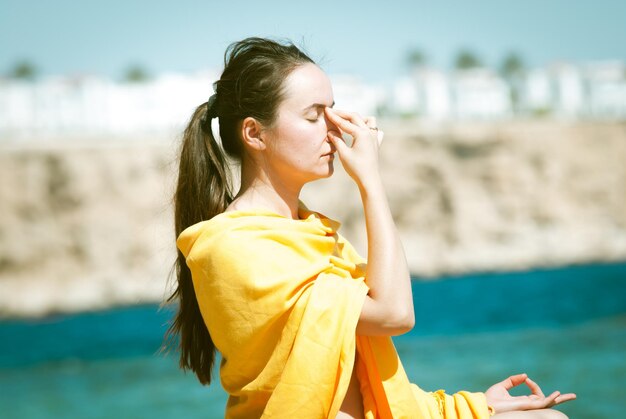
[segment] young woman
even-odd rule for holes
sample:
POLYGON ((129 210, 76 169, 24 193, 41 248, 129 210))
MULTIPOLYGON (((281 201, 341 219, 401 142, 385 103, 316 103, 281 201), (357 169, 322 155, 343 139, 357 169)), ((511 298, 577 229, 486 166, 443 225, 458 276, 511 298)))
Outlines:
POLYGON ((229 396, 225 414, 227 418, 279 417, 318 418, 468 418, 562 418, 566 416, 550 407, 576 397, 572 394, 553 393, 545 397, 538 385, 524 374, 512 376, 482 392, 426 392, 408 380, 390 337, 408 332, 415 323, 409 271, 379 173, 378 150, 382 136, 373 117, 364 118, 357 113, 334 109, 333 91, 328 76, 295 45, 254 37, 231 44, 226 51, 224 72, 214 85, 216 94, 196 109, 182 139, 178 183, 174 198, 178 257, 176 264, 177 288, 168 301, 177 300, 180 306, 167 336, 180 338, 180 367, 194 371, 201 383, 210 384, 216 349, 221 352, 220 379, 229 396), (336 154, 360 191, 369 241, 367 262, 337 231, 340 223, 310 209, 298 198, 305 183, 333 175, 336 154), (228 160, 239 162, 241 186, 236 196, 232 196, 228 160), (510 396, 508 389, 524 383, 532 390, 531 396, 510 396), (210 123, 218 117, 220 145, 210 123), (343 140, 343 133, 353 138, 350 147, 343 140))

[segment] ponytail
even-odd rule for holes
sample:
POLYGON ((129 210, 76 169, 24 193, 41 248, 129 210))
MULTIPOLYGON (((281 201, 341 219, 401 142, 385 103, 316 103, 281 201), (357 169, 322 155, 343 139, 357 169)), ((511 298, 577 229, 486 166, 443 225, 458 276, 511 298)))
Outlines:
MULTIPOLYGON (((284 97, 284 82, 291 72, 300 65, 314 62, 291 42, 285 45, 270 39, 251 37, 229 45, 224 56, 225 66, 221 78, 214 83, 215 96, 196 108, 184 132, 180 152, 180 161, 177 186, 173 199, 176 237, 189 226, 207 220, 224 211, 233 199, 231 188, 231 173, 226 156, 242 162, 243 147, 240 135, 240 122, 247 117, 253 117, 265 127, 272 127, 277 120, 278 108, 284 97), (220 147, 211 129, 211 121, 216 115, 219 119, 220 147)), ((179 250, 172 269, 176 271, 177 287, 165 302, 178 301, 178 310, 165 335, 162 350, 171 347, 177 337, 180 354, 179 366, 184 370, 192 370, 202 384, 210 385, 216 349, 200 311, 193 285, 191 274, 183 254, 179 250)))
MULTIPOLYGON (((233 199, 230 183, 230 172, 225 158, 211 130, 211 118, 207 116, 208 105, 205 103, 197 107, 184 133, 180 154, 180 161, 178 179, 175 195, 175 232, 177 238, 183 230, 192 225, 211 218, 215 215, 224 211, 233 199)), ((209 332, 203 320, 195 294, 191 274, 183 254, 177 249, 178 256, 175 265, 178 278, 177 286, 166 302, 178 299, 179 309, 165 336, 166 341, 171 341, 176 334, 180 337, 179 343, 180 355, 179 366, 184 370, 192 370, 202 384, 209 385, 211 381, 211 372, 215 358, 215 347, 209 332)))

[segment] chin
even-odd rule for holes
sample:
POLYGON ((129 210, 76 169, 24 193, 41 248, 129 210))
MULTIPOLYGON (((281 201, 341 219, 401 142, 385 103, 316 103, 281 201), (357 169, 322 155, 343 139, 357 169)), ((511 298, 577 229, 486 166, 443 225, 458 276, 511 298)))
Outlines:
POLYGON ((328 164, 328 170, 325 175, 324 177, 331 177, 333 175, 334 171, 334 166, 332 161, 331 160, 328 164))
POLYGON ((334 171, 334 170, 332 166, 329 166, 329 169, 326 171, 322 173, 318 172, 314 177, 309 180, 309 182, 329 178, 333 175, 334 171))
POLYGON ((319 166, 315 172, 310 172, 310 179, 306 182, 314 181, 320 179, 328 178, 332 176, 334 172, 334 165, 332 160, 320 166, 319 166))

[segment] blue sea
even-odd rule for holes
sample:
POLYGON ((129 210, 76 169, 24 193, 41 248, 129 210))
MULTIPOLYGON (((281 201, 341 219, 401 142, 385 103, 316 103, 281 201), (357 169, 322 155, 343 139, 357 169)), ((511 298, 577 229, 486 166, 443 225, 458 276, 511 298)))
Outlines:
MULTIPOLYGON (((483 391, 496 382, 516 373, 526 372, 548 393, 557 390, 577 393, 578 399, 557 407, 572 418, 626 418, 626 262, 541 269, 525 272, 475 274, 430 281, 414 278, 413 286, 416 326, 411 332, 393 339, 410 380, 425 390, 432 391, 442 388, 449 394, 460 390, 483 391)), ((152 304, 70 315, 60 315, 34 320, 3 320, 0 326, 0 418, 222 418, 226 396, 219 384, 218 370, 214 371, 214 386, 201 386, 192 374, 178 370, 176 356, 157 353, 171 313, 152 304)), ((515 388, 513 395, 528 394, 527 389, 515 388)))

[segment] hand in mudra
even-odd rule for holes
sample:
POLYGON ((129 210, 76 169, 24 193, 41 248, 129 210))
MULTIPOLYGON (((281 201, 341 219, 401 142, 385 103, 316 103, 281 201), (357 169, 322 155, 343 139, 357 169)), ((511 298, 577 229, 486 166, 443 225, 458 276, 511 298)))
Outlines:
POLYGON ((533 382, 525 373, 512 376, 490 387, 485 393, 489 405, 493 407, 496 413, 518 410, 528 410, 549 408, 558 404, 575 399, 576 395, 573 393, 561 394, 558 390, 546 397, 537 383, 533 382), (510 395, 508 390, 523 383, 529 387, 532 393, 531 395, 515 396, 510 395))
POLYGON ((359 183, 368 177, 378 173, 378 150, 384 135, 382 131, 376 128, 376 121, 374 117, 368 117, 364 118, 354 112, 350 112, 326 107, 325 110, 327 117, 333 125, 341 131, 341 134, 335 130, 330 130, 328 134, 328 138, 335 147, 338 153, 344 167, 349 175, 359 183), (348 133, 352 138, 352 143, 350 147, 346 144, 341 136, 342 133, 348 133))

